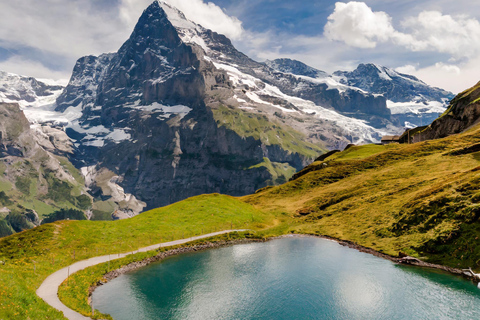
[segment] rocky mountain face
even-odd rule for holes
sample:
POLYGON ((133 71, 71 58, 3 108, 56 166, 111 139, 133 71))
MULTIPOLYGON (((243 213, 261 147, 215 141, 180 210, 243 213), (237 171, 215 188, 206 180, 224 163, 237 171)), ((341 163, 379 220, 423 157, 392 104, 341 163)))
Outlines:
POLYGON ((480 82, 477 85, 457 95, 451 102, 448 109, 444 112, 442 116, 437 119, 420 131, 415 133, 412 141, 417 142, 441 138, 454 134, 460 133, 479 123, 480 119, 480 82))
MULTIPOLYGON (((285 181, 327 149, 340 149, 351 143, 361 144, 380 141, 381 135, 403 131, 388 102, 394 97, 374 90, 370 91, 348 81, 348 74, 329 75, 295 60, 283 59, 258 63, 237 50, 228 38, 187 20, 181 12, 162 2, 154 1, 143 13, 129 38, 116 53, 80 58, 75 65, 71 79, 64 89, 53 86, 36 90, 33 80, 21 80, 36 96, 37 102, 28 102, 28 97, 16 89, 19 102, 30 123, 42 123, 41 129, 51 143, 72 141, 68 151, 55 146, 47 152, 58 155, 70 154, 69 158, 81 172, 93 200, 92 211, 94 217, 108 217, 113 213, 115 217, 124 218, 137 214, 144 209, 162 206, 197 194, 217 192, 234 195, 248 194, 268 184, 277 184, 285 181), (58 135, 57 128, 67 133, 68 137, 58 135)), ((10 94, 0 97, 4 100, 15 96, 10 94)), ((413 81, 411 76, 400 75, 413 81)))
POLYGON ((434 120, 445 111, 449 101, 455 96, 450 92, 429 86, 414 76, 400 73, 386 67, 373 64, 360 64, 353 72, 337 71, 333 75, 340 83, 359 88, 368 92, 384 96, 387 100, 387 107, 391 110, 393 120, 397 120, 403 125, 407 122, 406 126, 418 126, 425 125, 434 120))
MULTIPOLYGON (((185 37, 171 22, 164 8, 179 16, 182 22, 189 23, 181 14, 172 8, 154 2, 143 14, 130 37, 117 53, 95 57, 86 57, 78 60, 69 84, 57 101, 56 111, 60 114, 79 112, 79 117, 67 123, 67 133, 75 140, 77 148, 76 165, 90 172, 111 171, 125 191, 146 202, 149 208, 165 205, 197 194, 216 192, 237 195, 250 193, 263 186, 275 175, 284 181, 286 172, 301 168, 322 151, 322 147, 303 141, 305 136, 289 128, 283 130, 284 125, 275 122, 271 123, 265 115, 245 112, 228 102, 234 96, 233 85, 226 72, 216 67, 201 46, 183 41, 181 36, 185 37), (229 125, 223 125, 222 121, 227 121, 229 125)), ((219 46, 227 39, 202 28, 203 36, 222 40, 215 44, 219 46)), ((90 187, 100 189, 102 183, 95 181, 98 174, 94 173, 90 187)))

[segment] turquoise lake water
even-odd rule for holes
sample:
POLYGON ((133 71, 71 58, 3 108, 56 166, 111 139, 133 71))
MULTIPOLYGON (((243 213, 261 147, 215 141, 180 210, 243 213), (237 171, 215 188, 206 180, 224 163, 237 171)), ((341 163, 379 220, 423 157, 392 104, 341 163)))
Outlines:
POLYGON ((118 320, 149 319, 434 319, 480 319, 480 289, 474 284, 461 278, 440 272, 424 269, 397 265, 389 261, 345 247, 331 241, 310 237, 291 237, 260 243, 244 244, 175 256, 122 276, 97 289, 93 295, 94 307, 118 320))

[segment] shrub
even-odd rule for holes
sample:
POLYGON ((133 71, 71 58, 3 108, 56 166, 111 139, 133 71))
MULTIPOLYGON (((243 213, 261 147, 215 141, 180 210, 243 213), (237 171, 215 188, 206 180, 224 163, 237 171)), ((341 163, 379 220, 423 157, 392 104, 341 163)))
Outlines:
POLYGON ((69 219, 70 220, 87 220, 83 211, 78 210, 74 209, 60 209, 48 215, 43 219, 42 224, 55 222, 56 221, 69 219))

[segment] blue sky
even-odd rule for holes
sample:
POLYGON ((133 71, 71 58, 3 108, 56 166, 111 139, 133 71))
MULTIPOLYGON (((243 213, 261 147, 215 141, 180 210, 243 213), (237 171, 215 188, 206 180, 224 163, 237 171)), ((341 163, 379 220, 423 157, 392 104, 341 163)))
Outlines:
MULTIPOLYGON (((430 84, 458 92, 476 83, 480 78, 480 5, 470 1, 422 0, 413 1, 369 0, 354 2, 284 0, 213 0, 208 3, 201 0, 165 0, 183 11, 191 20, 229 36, 240 50, 259 61, 283 57, 295 58, 315 67, 330 72, 337 70, 349 70, 364 62, 373 62, 415 75, 430 84)), ((0 5, 0 70, 43 78, 68 78, 76 60, 83 55, 116 51, 127 38, 140 14, 152 0, 45 0, 41 1, 24 0, 20 1, 4 1, 0 5)))

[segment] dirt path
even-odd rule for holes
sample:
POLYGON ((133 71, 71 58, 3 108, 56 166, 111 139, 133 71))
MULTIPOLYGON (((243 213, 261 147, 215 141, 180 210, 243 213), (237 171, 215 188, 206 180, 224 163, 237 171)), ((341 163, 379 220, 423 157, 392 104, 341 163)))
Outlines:
POLYGON ((77 262, 54 273, 47 277, 36 292, 38 296, 51 306, 63 313, 65 317, 71 320, 87 320, 92 318, 86 317, 64 305, 58 298, 58 287, 66 280, 68 276, 86 268, 102 263, 125 257, 129 255, 141 252, 145 252, 158 249, 162 247, 166 247, 178 245, 201 239, 207 238, 232 232, 248 231, 243 229, 241 230, 226 230, 202 235, 184 239, 177 240, 169 242, 161 243, 138 249, 138 250, 126 253, 106 255, 97 257, 95 257, 77 262))

